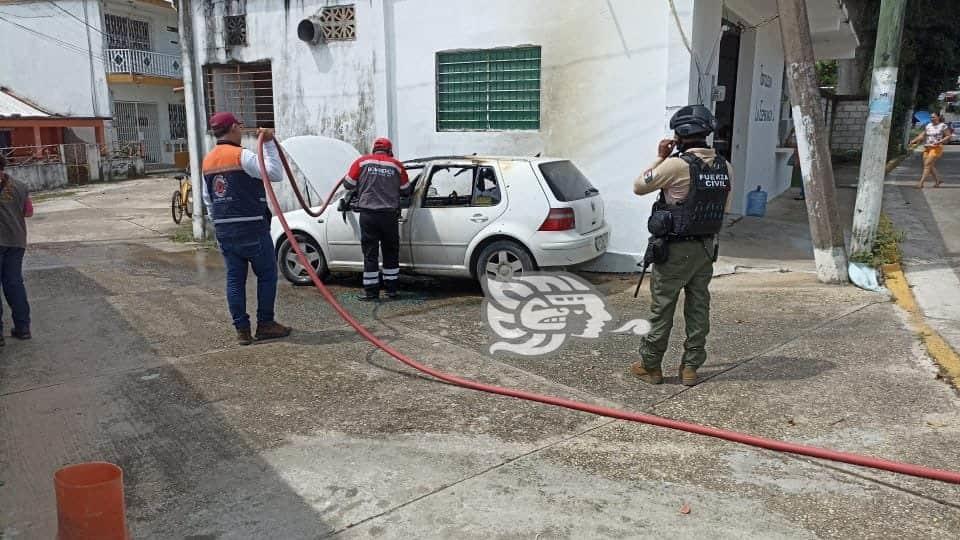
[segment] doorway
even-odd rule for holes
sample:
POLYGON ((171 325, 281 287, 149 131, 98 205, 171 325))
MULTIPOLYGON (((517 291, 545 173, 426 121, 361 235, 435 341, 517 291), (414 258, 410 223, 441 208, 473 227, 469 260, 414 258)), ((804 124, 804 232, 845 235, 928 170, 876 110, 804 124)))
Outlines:
POLYGON ((717 85, 725 89, 723 99, 717 102, 715 108, 715 115, 717 123, 717 128, 714 138, 714 145, 718 153, 726 158, 728 162, 732 161, 732 148, 733 128, 736 106, 736 96, 741 40, 741 34, 737 25, 729 20, 724 19, 721 24, 727 29, 721 38, 719 51, 717 85))
POLYGON ((143 144, 144 159, 146 168, 155 169, 161 165, 161 140, 159 130, 158 108, 156 103, 127 102, 117 101, 113 103, 113 126, 115 130, 116 139, 119 144, 138 143, 143 144))

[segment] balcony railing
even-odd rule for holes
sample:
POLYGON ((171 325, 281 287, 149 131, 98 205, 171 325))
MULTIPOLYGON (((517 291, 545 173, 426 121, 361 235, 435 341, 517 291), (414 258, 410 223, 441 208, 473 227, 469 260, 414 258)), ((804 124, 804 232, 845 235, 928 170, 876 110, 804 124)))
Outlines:
POLYGON ((153 76, 178 79, 182 78, 182 72, 181 57, 179 56, 134 49, 106 49, 105 56, 105 64, 107 73, 120 73, 153 76))

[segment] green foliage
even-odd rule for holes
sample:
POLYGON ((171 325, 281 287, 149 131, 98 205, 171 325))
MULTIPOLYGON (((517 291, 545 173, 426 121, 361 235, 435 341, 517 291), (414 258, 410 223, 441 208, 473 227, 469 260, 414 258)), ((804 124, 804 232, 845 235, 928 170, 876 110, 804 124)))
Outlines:
POLYGON ((891 264, 900 262, 902 255, 900 245, 906 236, 902 231, 898 231, 886 214, 881 214, 871 252, 859 252, 851 255, 850 261, 867 264, 876 268, 884 264, 891 264))
POLYGON ((816 69, 820 88, 821 87, 836 87, 838 74, 838 64, 836 60, 832 60, 828 61, 820 61, 816 62, 816 69))
MULTIPOLYGON (((171 235, 171 241, 178 243, 194 243, 195 241, 193 235, 192 222, 187 218, 171 235)), ((203 249, 213 249, 217 247, 216 241, 210 238, 202 242, 196 243, 197 247, 203 249)))
MULTIPOLYGON (((910 108, 935 110, 938 95, 943 91, 955 88, 957 78, 960 74, 960 49, 957 38, 960 27, 960 10, 951 8, 953 3, 942 0, 909 0, 907 7, 899 64, 900 69, 890 142, 891 151, 900 148, 903 138, 903 130, 908 127, 906 123, 906 114, 910 108), (916 96, 912 93, 916 82, 916 96)), ((868 47, 868 56, 872 61, 881 0, 864 0, 864 16, 859 29, 860 41, 868 47)))

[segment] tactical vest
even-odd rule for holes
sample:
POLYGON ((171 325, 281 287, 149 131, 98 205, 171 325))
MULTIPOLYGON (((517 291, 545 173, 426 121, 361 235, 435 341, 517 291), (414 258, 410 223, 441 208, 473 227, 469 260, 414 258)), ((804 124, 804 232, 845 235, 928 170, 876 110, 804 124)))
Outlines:
POLYGON ((229 143, 218 142, 217 146, 204 158, 202 169, 210 214, 218 237, 224 239, 255 236, 269 229, 271 215, 266 202, 265 189, 261 181, 247 174, 243 169, 241 162, 242 148, 229 143))
POLYGON ((685 201, 672 205, 667 205, 662 192, 658 204, 661 208, 670 212, 672 219, 672 228, 669 237, 685 237, 708 236, 716 234, 721 231, 727 198, 731 187, 727 164, 721 156, 717 155, 712 166, 693 154, 681 153, 677 156, 689 165, 690 183, 689 193, 685 201))

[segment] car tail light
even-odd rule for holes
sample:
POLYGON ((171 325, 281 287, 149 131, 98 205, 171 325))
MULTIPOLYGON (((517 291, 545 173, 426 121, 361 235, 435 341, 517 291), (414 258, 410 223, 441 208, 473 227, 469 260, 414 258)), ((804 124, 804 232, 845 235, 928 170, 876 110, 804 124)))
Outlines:
POLYGON ((570 230, 575 228, 575 216, 573 208, 551 208, 547 217, 539 229, 541 231, 561 231, 570 230))

